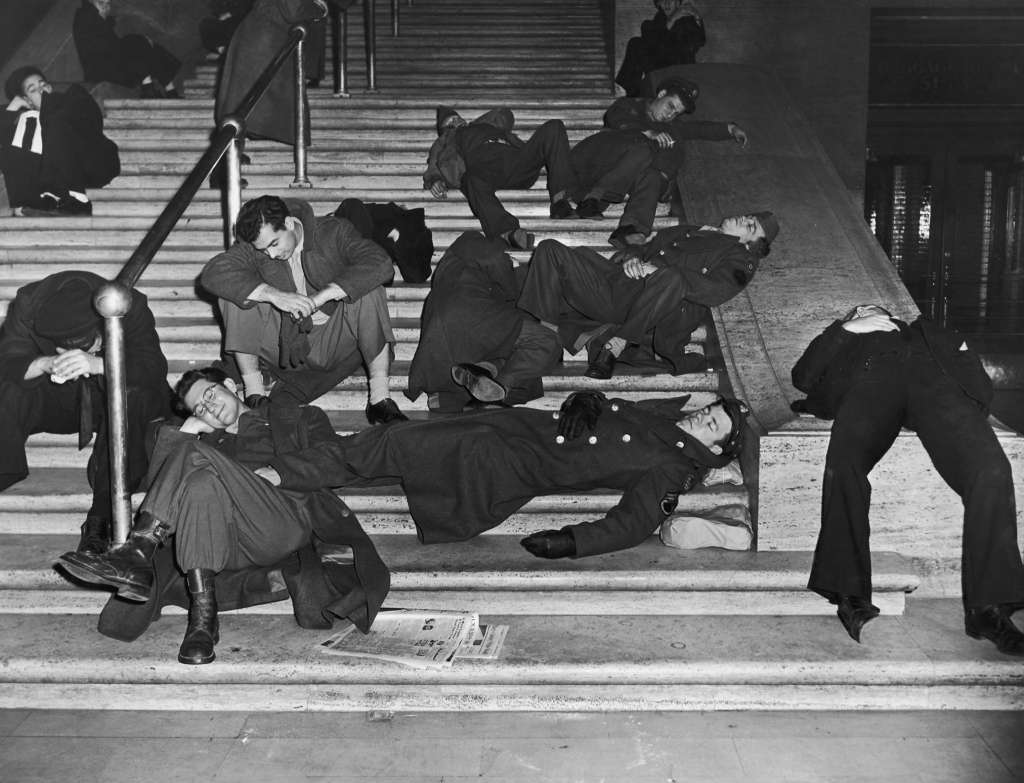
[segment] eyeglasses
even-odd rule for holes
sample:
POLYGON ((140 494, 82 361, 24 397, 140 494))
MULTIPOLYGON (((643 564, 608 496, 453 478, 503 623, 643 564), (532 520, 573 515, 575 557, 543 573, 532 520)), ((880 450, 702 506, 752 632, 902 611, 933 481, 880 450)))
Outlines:
POLYGON ((202 395, 201 401, 195 407, 191 413, 196 417, 200 417, 205 414, 212 411, 210 406, 216 398, 217 385, 215 384, 206 388, 202 395))

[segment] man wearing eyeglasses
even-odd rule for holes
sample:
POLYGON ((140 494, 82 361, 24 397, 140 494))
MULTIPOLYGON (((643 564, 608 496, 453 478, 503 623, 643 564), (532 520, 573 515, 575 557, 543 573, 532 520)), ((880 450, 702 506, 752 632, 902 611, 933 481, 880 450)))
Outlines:
POLYGON ((338 439, 325 413, 318 408, 264 402, 252 409, 238 396, 238 387, 217 368, 187 371, 176 388, 178 398, 188 417, 180 427, 166 426, 160 432, 151 463, 149 488, 127 542, 103 555, 68 552, 58 560, 63 569, 83 581, 113 587, 122 599, 147 602, 155 589, 154 558, 160 546, 173 536, 175 559, 185 574, 190 603, 188 627, 177 658, 183 664, 205 664, 214 661, 219 632, 215 585, 218 574, 271 565, 308 545, 313 537, 352 552, 346 563, 328 566, 319 588, 322 593, 324 578, 333 579, 334 589, 318 612, 323 623, 315 627, 329 627, 332 616, 346 617, 366 631, 389 588, 388 572, 349 508, 316 479, 318 449, 338 439), (271 481, 298 454, 305 454, 302 490, 278 489, 271 481))

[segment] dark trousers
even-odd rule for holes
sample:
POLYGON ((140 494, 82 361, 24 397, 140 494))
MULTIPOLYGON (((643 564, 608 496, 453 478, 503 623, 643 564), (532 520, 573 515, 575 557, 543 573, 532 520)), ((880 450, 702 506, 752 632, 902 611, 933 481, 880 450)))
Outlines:
POLYGON ((141 509, 167 525, 175 536, 175 552, 182 570, 202 568, 217 572, 274 564, 309 541, 313 524, 307 511, 308 493, 279 489, 211 446, 197 441, 184 443, 171 453, 154 478, 141 509))
POLYGON ((1024 602, 1024 570, 1018 548, 1013 480, 1009 463, 984 414, 929 357, 915 356, 905 362, 890 360, 880 363, 868 377, 846 393, 835 418, 827 454, 823 484, 822 522, 808 587, 831 600, 840 594, 872 598, 869 538, 870 471, 892 445, 903 425, 915 431, 940 476, 963 499, 962 586, 965 607, 1024 602))
POLYGON ((628 201, 619 225, 633 227, 646 235, 651 232, 659 198, 665 189, 665 177, 651 166, 654 157, 649 140, 635 132, 603 131, 581 140, 571 151, 571 160, 577 184, 576 200, 591 196, 610 203, 628 201))
MULTIPOLYGON (((635 280, 627 278, 621 266, 586 248, 569 248, 554 240, 545 240, 539 244, 531 260, 518 306, 543 321, 558 325, 567 320, 577 323, 582 319, 602 324, 612 324, 611 335, 620 337, 632 344, 648 343, 657 324, 681 310, 685 288, 681 277, 670 269, 661 269, 646 278, 635 280)), ((573 340, 563 333, 563 344, 572 345, 573 340)))
POLYGON ((549 120, 542 125, 520 149, 507 144, 494 142, 479 144, 465 155, 466 168, 461 187, 475 216, 479 219, 485 235, 489 238, 494 238, 519 228, 519 221, 506 210, 496 195, 497 189, 528 189, 536 182, 542 169, 547 169, 547 189, 551 198, 563 193, 567 196, 573 190, 568 140, 564 124, 559 120, 549 120))
MULTIPOLYGON (((100 390, 96 379, 82 379, 63 384, 54 384, 44 377, 40 382, 27 386, 0 379, 0 452, 0 491, 26 478, 29 473, 24 446, 29 435, 42 432, 63 434, 79 432, 81 423, 96 433, 94 448, 89 461, 88 478, 93 490, 93 501, 88 515, 111 519, 110 468, 105 394, 100 390), (82 393, 91 394, 91 415, 88 422, 81 422, 80 403, 82 393)), ((128 488, 131 492, 139 487, 148 470, 148 451, 146 447, 146 432, 149 421, 170 415, 170 389, 155 385, 151 387, 129 387, 127 393, 126 423, 127 427, 128 488)))
POLYGON ((163 47, 152 42, 143 35, 131 34, 120 38, 120 61, 122 65, 122 72, 115 82, 124 86, 139 86, 147 76, 160 85, 164 86, 171 83, 180 68, 181 62, 171 53, 163 47))

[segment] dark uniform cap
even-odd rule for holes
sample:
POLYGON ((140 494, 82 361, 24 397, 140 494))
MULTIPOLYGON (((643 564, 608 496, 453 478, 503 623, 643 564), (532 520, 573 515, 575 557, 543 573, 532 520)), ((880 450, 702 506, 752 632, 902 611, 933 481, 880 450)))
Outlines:
POLYGON ((444 126, 448 119, 454 116, 461 116, 457 111, 452 108, 447 106, 439 105, 436 110, 436 124, 437 134, 440 135, 444 129, 444 126))
POLYGON ((40 304, 35 321, 35 331, 40 336, 53 341, 58 346, 64 348, 88 348, 99 334, 102 320, 93 305, 94 290, 86 281, 78 278, 73 278, 66 281, 46 300, 40 304))
POLYGON ((753 217, 757 218, 765 233, 765 240, 770 245, 778 235, 779 231, 779 222, 771 211, 753 213, 753 217))

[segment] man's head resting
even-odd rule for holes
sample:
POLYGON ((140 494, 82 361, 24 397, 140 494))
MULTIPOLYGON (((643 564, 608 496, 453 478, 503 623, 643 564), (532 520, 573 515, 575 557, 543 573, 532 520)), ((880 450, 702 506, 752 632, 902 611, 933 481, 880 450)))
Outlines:
POLYGON ((845 315, 842 319, 843 322, 873 314, 880 314, 892 318, 892 313, 888 310, 880 305, 871 303, 856 305, 849 311, 845 315))
POLYGON ((292 255, 299 240, 298 228, 301 224, 299 218, 292 216, 287 204, 278 196, 262 195, 243 204, 236 219, 235 236, 238 241, 248 243, 257 250, 276 260, 287 260, 292 255))
POLYGON ((730 398, 720 398, 714 402, 685 416, 679 421, 678 426, 695 440, 701 461, 710 467, 721 467, 738 457, 743 445, 746 419, 750 409, 741 400, 730 398))
POLYGON ((248 408, 238 396, 236 384, 220 369, 213 366, 186 371, 175 387, 177 412, 184 417, 194 416, 215 429, 225 429, 232 426, 248 408))
POLYGON ((770 252, 771 244, 778 235, 780 228, 779 222, 772 212, 767 211, 731 216, 723 219, 719 225, 723 233, 736 237, 747 249, 751 253, 760 258, 766 257, 770 252))
POLYGON ((453 108, 447 106, 439 105, 436 110, 436 129, 439 136, 449 127, 459 127, 467 124, 464 118, 453 108))
POLYGON ((41 302, 36 315, 34 330, 39 336, 52 341, 57 348, 89 350, 101 334, 102 319, 95 309, 93 303, 94 289, 87 281, 80 278, 68 278, 45 300, 41 302))
POLYGON ((41 89, 48 92, 52 90, 42 70, 36 66, 31 65, 18 68, 10 74, 5 83, 5 91, 8 101, 20 96, 26 99, 34 108, 38 109, 37 100, 32 100, 29 93, 41 89))

